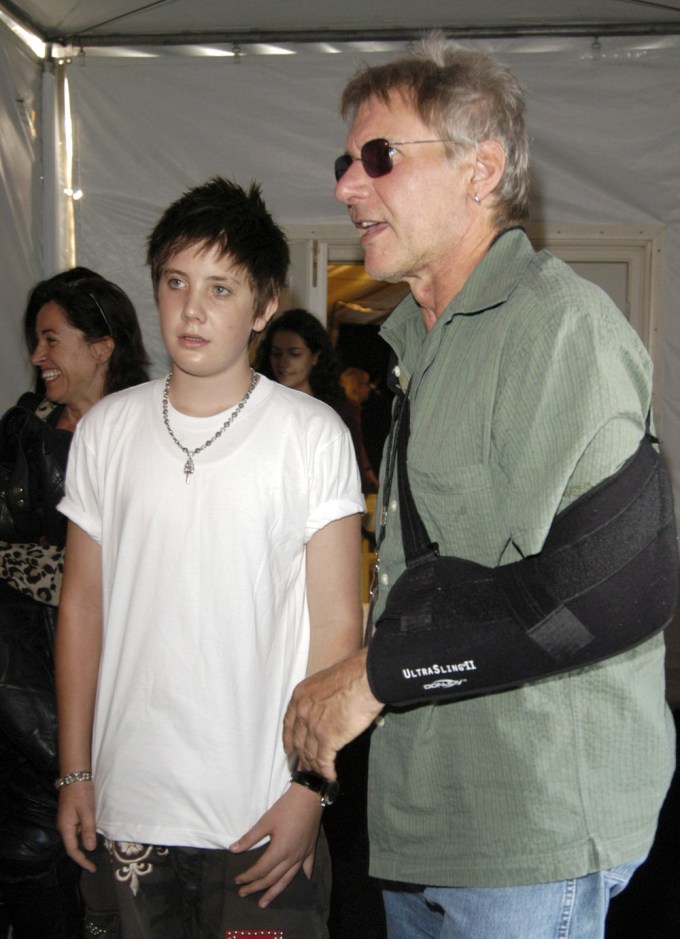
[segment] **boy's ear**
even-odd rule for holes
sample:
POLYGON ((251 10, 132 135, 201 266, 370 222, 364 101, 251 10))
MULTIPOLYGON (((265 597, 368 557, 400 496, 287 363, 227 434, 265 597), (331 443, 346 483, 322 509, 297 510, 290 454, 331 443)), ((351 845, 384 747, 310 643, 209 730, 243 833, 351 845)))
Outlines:
POLYGON ((252 329, 253 332, 261 332, 265 329, 269 322, 277 311, 279 306, 279 298, 274 296, 267 304, 262 312, 253 320, 252 329))

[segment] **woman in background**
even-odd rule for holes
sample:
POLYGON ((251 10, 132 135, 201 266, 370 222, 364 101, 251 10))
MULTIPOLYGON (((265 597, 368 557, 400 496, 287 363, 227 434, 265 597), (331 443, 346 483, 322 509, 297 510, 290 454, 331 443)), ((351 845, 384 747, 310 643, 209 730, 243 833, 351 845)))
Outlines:
POLYGON ((256 370, 284 385, 317 398, 332 407, 344 421, 351 433, 361 477, 362 491, 369 494, 377 491, 377 478, 368 458, 363 440, 360 413, 347 398, 340 379, 340 368, 327 331, 318 319, 306 310, 297 308, 287 311, 271 321, 258 348, 255 366, 256 370))
POLYGON ((289 310, 272 320, 258 348, 256 369, 266 376, 286 386, 313 396, 333 407, 336 402, 344 400, 344 392, 340 383, 338 363, 327 331, 318 319, 306 310, 297 308, 289 310))
POLYGON ((24 318, 24 333, 36 374, 36 392, 25 393, 0 421, 0 894, 13 939, 76 939, 83 934, 78 885, 80 870, 65 854, 55 823, 57 796, 54 786, 58 771, 53 665, 53 645, 67 523, 56 507, 61 498, 69 445, 77 422, 103 395, 146 381, 148 362, 135 309, 122 289, 86 268, 75 268, 39 283, 30 294, 24 318))
MULTIPOLYGON (((370 731, 366 731, 339 752, 337 763, 338 776, 342 788, 338 801, 324 810, 323 824, 331 855, 333 879, 328 927, 330 939, 354 939, 367 935, 374 939, 385 939, 386 933, 382 900, 378 884, 368 876, 368 846, 366 796, 367 767, 370 731)), ((255 365, 257 371, 289 387, 316 397, 333 407, 348 427, 352 435, 364 493, 377 492, 377 480, 367 456, 362 435, 359 410, 345 395, 340 379, 340 369, 327 331, 317 318, 304 309, 291 309, 271 321, 258 348, 255 365)))

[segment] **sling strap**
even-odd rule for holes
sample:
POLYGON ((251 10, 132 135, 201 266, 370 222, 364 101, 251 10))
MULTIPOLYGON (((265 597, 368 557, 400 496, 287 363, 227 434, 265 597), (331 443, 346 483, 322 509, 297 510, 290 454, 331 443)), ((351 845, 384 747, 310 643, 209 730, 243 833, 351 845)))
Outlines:
POLYGON ((678 564, 671 482, 650 434, 646 433, 637 450, 617 472, 591 489, 556 516, 540 553, 494 569, 461 558, 440 556, 438 546, 429 539, 409 486, 406 454, 409 432, 409 397, 401 405, 395 444, 403 544, 407 566, 392 588, 369 645, 368 675, 373 694, 387 704, 409 704, 436 698, 448 699, 489 693, 587 666, 633 648, 662 630, 673 617, 677 593, 678 564))

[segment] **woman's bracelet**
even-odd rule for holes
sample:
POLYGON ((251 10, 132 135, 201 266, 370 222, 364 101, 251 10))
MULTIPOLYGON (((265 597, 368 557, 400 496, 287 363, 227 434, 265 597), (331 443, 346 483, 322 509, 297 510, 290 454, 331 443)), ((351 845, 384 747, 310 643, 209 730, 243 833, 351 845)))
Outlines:
POLYGON ((55 780, 54 785, 55 789, 59 790, 74 783, 79 782, 92 781, 93 777, 91 771, 79 771, 66 774, 66 775, 55 780))

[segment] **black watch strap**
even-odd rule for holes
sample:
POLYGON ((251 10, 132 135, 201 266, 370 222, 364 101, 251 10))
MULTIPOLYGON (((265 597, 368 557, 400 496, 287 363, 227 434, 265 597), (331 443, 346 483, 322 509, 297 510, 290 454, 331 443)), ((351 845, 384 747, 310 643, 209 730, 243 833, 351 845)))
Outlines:
POLYGON ((336 781, 330 781, 318 774, 310 771, 295 770, 291 774, 290 780, 303 786, 318 794, 320 798, 321 805, 325 807, 331 805, 336 800, 340 790, 340 784, 336 781))

